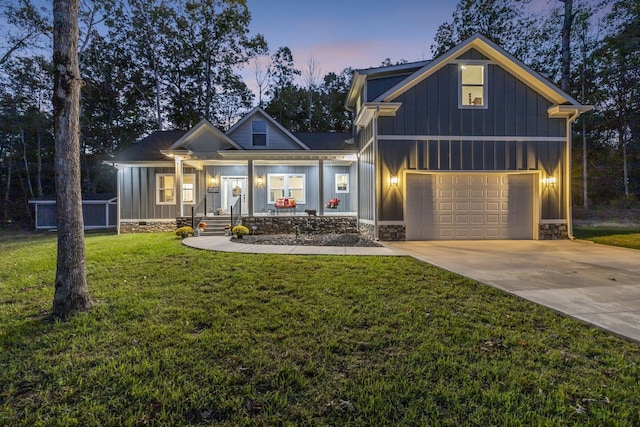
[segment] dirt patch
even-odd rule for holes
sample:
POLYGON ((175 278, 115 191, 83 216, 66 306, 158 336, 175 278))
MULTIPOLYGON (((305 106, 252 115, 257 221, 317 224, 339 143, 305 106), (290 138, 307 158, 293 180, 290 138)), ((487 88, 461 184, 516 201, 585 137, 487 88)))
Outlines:
POLYGON ((320 235, 302 234, 298 236, 294 234, 264 235, 246 235, 241 239, 232 238, 232 242, 244 244, 281 245, 314 246, 337 246, 360 247, 379 247, 383 246, 358 234, 335 234, 329 233, 320 235))

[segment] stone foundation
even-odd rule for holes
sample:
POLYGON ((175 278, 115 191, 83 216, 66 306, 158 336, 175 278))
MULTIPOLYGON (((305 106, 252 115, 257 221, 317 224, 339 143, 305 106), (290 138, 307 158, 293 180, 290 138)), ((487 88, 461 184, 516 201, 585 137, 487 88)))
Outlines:
POLYGON ((375 240, 375 229, 373 225, 371 224, 360 222, 359 225, 359 231, 361 235, 371 240, 375 240))
MULTIPOLYGON (((190 217, 176 217, 175 229, 185 226, 187 226, 191 227, 192 225, 192 218, 190 217)), ((195 221, 198 222, 200 221, 195 221)))
POLYGON ((378 236, 379 240, 384 241, 406 241, 406 229, 405 225, 379 225, 378 230, 378 236))
POLYGON ((175 222, 157 222, 148 221, 144 222, 120 222, 120 228, 119 233, 121 234, 162 232, 173 231, 177 228, 175 222))
POLYGON ((568 239, 568 229, 566 224, 539 224, 539 240, 553 240, 568 239))
POLYGON ((256 234, 291 234, 296 232, 295 226, 300 234, 314 234, 337 233, 341 234, 352 233, 357 233, 357 217, 323 216, 311 216, 307 217, 301 216, 293 216, 289 217, 279 216, 259 216, 257 217, 242 217, 240 222, 253 233, 253 226, 256 226, 255 231, 256 234))

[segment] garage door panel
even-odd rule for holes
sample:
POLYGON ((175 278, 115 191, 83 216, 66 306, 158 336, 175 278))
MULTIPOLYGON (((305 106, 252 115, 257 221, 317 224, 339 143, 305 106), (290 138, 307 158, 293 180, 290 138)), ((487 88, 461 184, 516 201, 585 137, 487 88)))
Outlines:
POLYGON ((509 174, 487 173, 463 174, 448 173, 444 174, 407 174, 407 209, 405 213, 408 240, 437 239, 531 239, 533 235, 533 174, 509 174))

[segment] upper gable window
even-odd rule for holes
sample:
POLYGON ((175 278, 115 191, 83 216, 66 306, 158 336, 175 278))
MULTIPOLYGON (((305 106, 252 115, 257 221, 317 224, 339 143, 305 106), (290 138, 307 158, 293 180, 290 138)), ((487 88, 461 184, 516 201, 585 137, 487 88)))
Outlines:
POLYGON ((464 108, 487 108, 487 103, 486 64, 475 64, 463 63, 459 65, 459 76, 460 88, 459 107, 464 108))
POLYGON ((252 142, 253 146, 267 146, 267 126, 266 121, 262 120, 252 120, 252 142))

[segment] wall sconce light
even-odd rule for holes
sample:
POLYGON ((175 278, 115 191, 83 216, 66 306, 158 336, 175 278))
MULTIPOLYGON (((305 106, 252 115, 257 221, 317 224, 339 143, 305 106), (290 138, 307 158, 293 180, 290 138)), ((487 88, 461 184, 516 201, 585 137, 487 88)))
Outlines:
POLYGON ((216 178, 215 177, 211 177, 210 180, 210 182, 211 186, 215 186, 216 182, 216 178))
POLYGON ((397 186, 399 181, 397 176, 394 175, 390 177, 390 185, 393 186, 397 186))
POLYGON ((263 184, 263 179, 262 177, 258 177, 257 180, 257 184, 258 186, 262 186, 263 184))
POLYGON ((557 182, 557 178, 554 176, 550 176, 543 178, 542 181, 546 186, 555 185, 557 182))

